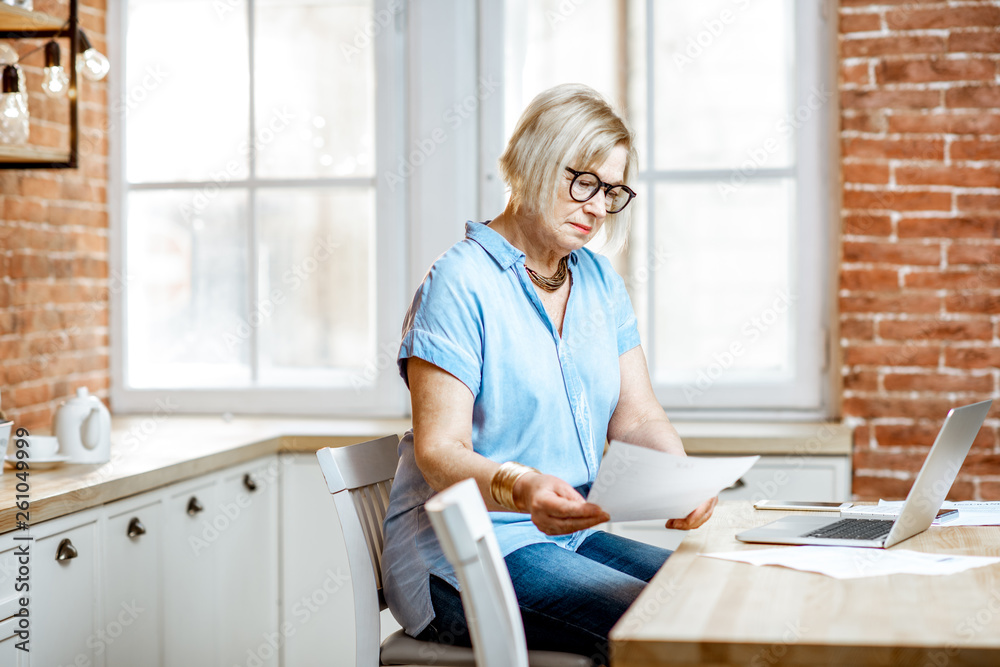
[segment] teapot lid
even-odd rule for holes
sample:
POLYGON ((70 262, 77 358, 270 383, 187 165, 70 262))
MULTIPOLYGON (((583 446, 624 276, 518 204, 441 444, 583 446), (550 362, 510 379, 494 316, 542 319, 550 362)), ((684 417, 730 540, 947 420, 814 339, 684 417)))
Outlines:
POLYGON ((89 392, 87 388, 85 387, 79 387, 76 392, 77 397, 84 398, 88 396, 89 396, 89 392))

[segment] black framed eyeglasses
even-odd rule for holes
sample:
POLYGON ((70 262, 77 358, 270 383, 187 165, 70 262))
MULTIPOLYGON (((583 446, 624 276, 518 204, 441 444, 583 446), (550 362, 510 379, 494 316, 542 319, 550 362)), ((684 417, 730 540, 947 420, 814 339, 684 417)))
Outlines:
POLYGON ((570 185, 570 195, 574 201, 581 203, 587 202, 596 195, 599 190, 604 190, 607 213, 612 214, 622 211, 637 194, 626 185, 614 185, 603 182, 597 175, 590 172, 582 172, 566 167, 566 170, 574 176, 570 185))

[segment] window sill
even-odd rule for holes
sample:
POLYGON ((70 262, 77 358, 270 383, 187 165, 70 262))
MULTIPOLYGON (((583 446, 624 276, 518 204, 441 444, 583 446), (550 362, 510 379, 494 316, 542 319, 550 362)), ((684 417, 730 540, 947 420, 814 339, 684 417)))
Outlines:
POLYGON ((839 456, 850 455, 852 451, 852 428, 842 423, 829 422, 709 422, 673 421, 674 425, 683 440, 686 451, 691 454, 734 454, 839 456))

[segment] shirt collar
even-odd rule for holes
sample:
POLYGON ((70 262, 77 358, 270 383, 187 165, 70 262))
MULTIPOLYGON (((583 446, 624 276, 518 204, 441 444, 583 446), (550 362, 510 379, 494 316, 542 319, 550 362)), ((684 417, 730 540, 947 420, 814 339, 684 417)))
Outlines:
MULTIPOLYGON (((466 222, 466 237, 476 242, 486 250, 500 266, 504 271, 517 262, 524 263, 525 253, 513 246, 499 233, 489 227, 487 223, 470 222, 466 222)), ((575 250, 570 255, 570 263, 575 265, 578 261, 575 250)))

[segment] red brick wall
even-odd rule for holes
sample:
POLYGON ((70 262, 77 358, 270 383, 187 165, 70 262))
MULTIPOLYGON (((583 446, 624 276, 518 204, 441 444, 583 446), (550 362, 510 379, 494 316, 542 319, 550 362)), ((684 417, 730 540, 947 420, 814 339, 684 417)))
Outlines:
MULTIPOLYGON (((843 372, 843 416, 855 425, 854 492, 861 499, 904 497, 949 407, 998 396, 1000 293, 1000 1, 904 3, 892 0, 842 0, 840 8, 840 77, 843 198, 843 237, 839 300, 843 372)), ((1000 405, 995 405, 951 493, 956 498, 1000 499, 1000 447, 997 430, 1000 405)))
MULTIPOLYGON (((81 157, 79 169, 0 170, 0 395, 6 415, 34 432, 50 432, 53 412, 59 402, 84 385, 106 400, 109 384, 108 357, 108 220, 107 197, 107 81, 95 82, 80 78, 81 157)), ((45 58, 41 51, 22 61, 28 78, 31 144, 68 147, 68 114, 63 101, 48 100, 39 88, 45 58)), ((94 47, 106 54, 104 0, 80 0, 80 22, 94 47)), ((66 1, 36 0, 34 9, 65 17, 66 1)), ((10 42, 22 56, 40 42, 27 40, 10 42)), ((63 66, 69 66, 68 47, 63 43, 63 66)))

